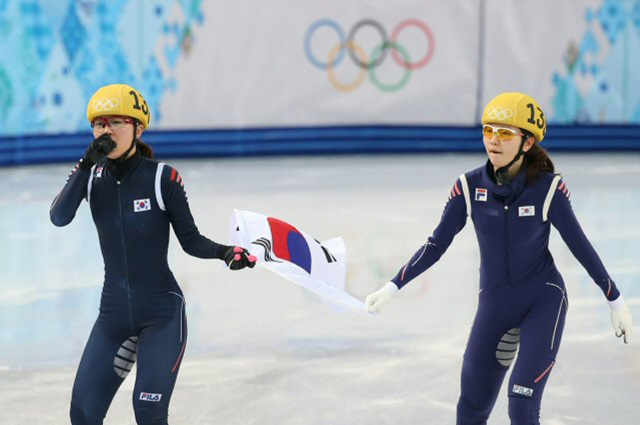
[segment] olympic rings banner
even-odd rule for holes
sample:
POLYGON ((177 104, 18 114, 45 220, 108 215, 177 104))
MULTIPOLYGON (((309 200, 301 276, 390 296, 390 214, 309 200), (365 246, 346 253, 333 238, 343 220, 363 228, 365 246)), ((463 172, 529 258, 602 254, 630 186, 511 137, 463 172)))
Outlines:
POLYGON ((640 23, 637 0, 540 0, 535 2, 518 0, 351 0, 291 0, 268 2, 209 0, 205 1, 71 0, 0 0, 0 137, 87 133, 86 103, 97 87, 118 82, 133 85, 146 97, 151 115, 151 130, 208 130, 391 125, 468 127, 477 125, 483 105, 500 91, 521 91, 530 94, 540 102, 550 123, 628 124, 640 122, 640 23))
POLYGON ((197 40, 210 40, 209 45, 194 45, 193 56, 197 61, 187 61, 177 67, 178 81, 193 81, 188 85, 182 85, 179 92, 169 93, 162 106, 163 124, 171 128, 307 126, 332 125, 401 124, 410 125, 432 123, 443 125, 474 123, 478 90, 477 69, 479 61, 477 3, 471 8, 467 0, 431 1, 404 0, 399 4, 383 0, 321 1, 300 0, 280 2, 228 2, 222 10, 213 3, 203 3, 203 10, 208 20, 207 24, 193 32, 197 40), (185 104, 197 104, 185 118, 185 104), (194 76, 203 74, 207 77, 196 80, 194 76))
POLYGON ((435 49, 435 39, 429 26, 423 21, 416 19, 407 19, 399 23, 393 30, 389 39, 387 31, 380 22, 372 19, 363 19, 356 23, 350 30, 346 39, 343 29, 336 21, 329 19, 319 19, 310 26, 305 37, 305 52, 310 62, 321 70, 326 70, 329 81, 338 91, 347 92, 354 90, 362 84, 368 74, 372 83, 380 90, 388 92, 397 91, 405 87, 408 83, 412 72, 426 66, 433 56, 435 49), (422 31, 427 42, 426 51, 418 60, 412 61, 407 49, 397 42, 402 31, 412 25, 422 31), (325 61, 317 59, 312 48, 313 36, 324 26, 334 29, 338 37, 338 41, 325 57, 325 61), (393 83, 384 83, 378 78, 376 71, 384 62, 390 52, 395 63, 404 70, 399 80, 393 83), (356 33, 368 25, 377 31, 380 37, 380 41, 369 56, 363 47, 356 42, 356 33), (334 69, 341 63, 345 56, 349 57, 360 70, 355 80, 349 83, 338 82, 334 69))

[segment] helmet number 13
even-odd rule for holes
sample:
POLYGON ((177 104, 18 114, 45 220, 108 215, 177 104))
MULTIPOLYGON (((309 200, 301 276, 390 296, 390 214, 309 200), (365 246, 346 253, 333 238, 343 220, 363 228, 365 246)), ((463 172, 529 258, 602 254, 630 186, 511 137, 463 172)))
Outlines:
POLYGON ((540 129, 543 129, 545 126, 545 119, 543 111, 538 107, 535 107, 533 103, 530 103, 526 105, 530 112, 530 116, 527 122, 534 124, 540 129), (539 118, 536 119, 535 114, 536 108, 539 112, 539 118))
POLYGON ((135 91, 131 90, 133 91, 128 92, 134 97, 135 103, 133 106, 134 109, 142 111, 144 115, 148 115, 149 111, 148 106, 145 99, 143 97, 142 100, 143 103, 141 107, 138 95, 135 91))

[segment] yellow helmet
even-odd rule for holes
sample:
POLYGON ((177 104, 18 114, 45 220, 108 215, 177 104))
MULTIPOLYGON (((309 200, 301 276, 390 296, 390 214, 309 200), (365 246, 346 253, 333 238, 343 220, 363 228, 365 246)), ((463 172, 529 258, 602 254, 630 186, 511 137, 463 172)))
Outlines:
POLYGON ((528 131, 532 133, 537 141, 540 142, 544 139, 546 132, 546 119, 544 114, 538 103, 531 97, 522 93, 510 92, 500 94, 491 100, 487 105, 484 110, 482 118, 482 124, 502 124, 520 128, 528 131))
POLYGON ((150 120, 150 113, 149 108, 144 98, 139 91, 128 85, 124 84, 113 84, 102 87, 94 93, 89 102, 87 108, 87 116, 90 124, 97 118, 102 116, 117 115, 132 117, 136 119, 140 122, 144 129, 148 127, 150 120))

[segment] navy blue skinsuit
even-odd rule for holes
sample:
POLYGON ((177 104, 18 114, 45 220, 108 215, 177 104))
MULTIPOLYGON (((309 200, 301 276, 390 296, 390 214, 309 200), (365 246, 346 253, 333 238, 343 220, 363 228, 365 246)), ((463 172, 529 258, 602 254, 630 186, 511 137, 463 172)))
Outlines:
POLYGON ((187 327, 183 294, 167 263, 170 222, 182 247, 188 254, 202 258, 220 258, 221 246, 201 235, 194 223, 181 178, 175 169, 136 153, 118 166, 109 160, 97 164, 92 168, 82 161, 71 174, 66 184, 51 206, 50 219, 57 226, 64 226, 71 222, 82 199, 88 199, 98 233, 105 266, 105 274, 99 314, 86 346, 76 375, 71 402, 71 420, 73 424, 101 424, 116 392, 137 359, 137 373, 133 399, 137 424, 167 424, 169 403, 184 352, 187 336, 187 327))
POLYGON ((457 408, 457 425, 486 424, 509 366, 517 358, 509 383, 509 415, 513 425, 539 424, 540 405, 545 385, 555 361, 561 339, 568 304, 565 286, 548 248, 551 223, 556 228, 571 251, 610 301, 618 298, 619 292, 580 226, 572 210, 566 185, 559 176, 547 172, 531 184, 526 184, 524 168, 509 185, 499 186, 493 181, 493 172, 488 164, 461 176, 454 185, 440 223, 425 245, 421 247, 392 280, 400 288, 438 261, 450 245, 454 237, 465 225, 468 216, 472 218, 480 248, 480 291, 478 308, 464 357, 461 381, 461 393, 457 408))

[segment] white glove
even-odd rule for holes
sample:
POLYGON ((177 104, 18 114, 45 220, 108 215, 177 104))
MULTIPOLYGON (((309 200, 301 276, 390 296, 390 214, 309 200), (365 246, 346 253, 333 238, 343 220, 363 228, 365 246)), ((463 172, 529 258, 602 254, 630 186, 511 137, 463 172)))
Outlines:
POLYGON ((383 287, 367 296, 365 302, 365 310, 371 313, 378 311, 382 306, 392 298, 399 289, 393 282, 387 282, 383 287))
POLYGON ((631 313, 629 309, 624 302, 622 295, 620 295, 615 301, 608 301, 611 311, 611 320, 615 333, 617 337, 623 337, 625 344, 629 341, 632 334, 632 327, 633 321, 631 313))

